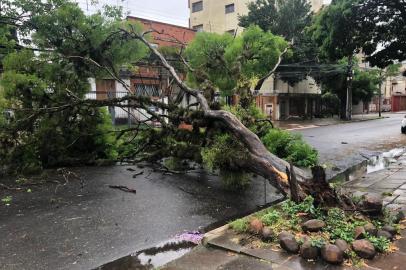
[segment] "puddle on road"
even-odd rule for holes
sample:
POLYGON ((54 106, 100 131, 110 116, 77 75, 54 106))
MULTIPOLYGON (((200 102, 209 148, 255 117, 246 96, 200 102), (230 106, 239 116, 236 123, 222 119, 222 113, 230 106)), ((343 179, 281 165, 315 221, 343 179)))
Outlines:
POLYGON ((197 231, 192 232, 185 232, 176 236, 175 238, 160 244, 154 247, 142 250, 130 255, 96 268, 95 270, 146 270, 155 269, 167 263, 184 255, 201 242, 203 234, 197 231))
POLYGON ((397 158, 398 158, 406 153, 406 148, 396 148, 389 151, 380 154, 376 156, 373 156, 366 160, 352 167, 332 178, 331 182, 335 183, 352 181, 360 178, 366 174, 368 174, 386 169, 390 165, 397 162, 406 164, 406 161, 398 161, 397 158))
POLYGON ((382 153, 381 155, 370 158, 370 159, 367 163, 366 173, 368 174, 382 170, 386 168, 391 164, 397 162, 397 158, 404 154, 406 149, 402 148, 396 148, 386 152, 382 153))

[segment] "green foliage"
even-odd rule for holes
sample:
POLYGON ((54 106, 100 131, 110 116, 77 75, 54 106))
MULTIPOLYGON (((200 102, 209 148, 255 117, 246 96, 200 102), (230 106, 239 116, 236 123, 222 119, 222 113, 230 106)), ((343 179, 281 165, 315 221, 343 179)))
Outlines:
POLYGON ((6 196, 1 199, 1 200, 6 206, 10 205, 10 204, 12 201, 12 196, 6 196))
POLYGON ((164 162, 165 167, 171 170, 176 171, 183 171, 185 168, 182 163, 182 160, 180 158, 176 157, 169 157, 165 159, 164 162))
POLYGON ((34 173, 45 167, 68 164, 82 164, 92 162, 97 159, 117 159, 115 140, 110 117, 106 110, 79 105, 67 105, 77 103, 78 99, 83 99, 90 88, 88 77, 106 77, 108 73, 96 66, 92 61, 116 70, 125 63, 135 61, 146 55, 147 48, 139 42, 132 39, 118 38, 120 34, 119 28, 133 27, 138 30, 139 26, 126 22, 122 22, 118 10, 109 9, 106 13, 98 13, 87 17, 76 3, 67 0, 43 1, 36 0, 32 1, 18 0, 3 6, 2 13, 21 20, 17 23, 10 23, 8 31, 0 30, 0 46, 4 71, 0 80, 0 110, 2 115, 5 110, 13 111, 13 119, 0 119, 0 164, 12 172, 34 173), (32 50, 23 50, 23 45, 38 48, 38 52, 34 54, 32 50), (22 37, 19 41, 16 35, 9 36, 13 33, 17 33, 22 37))
POLYGON ((406 8, 403 1, 394 1, 390 2, 384 1, 366 0, 362 0, 362 5, 356 5, 354 12, 356 15, 357 20, 354 26, 367 37, 363 46, 363 52, 368 56, 367 60, 373 65, 383 68, 395 62, 401 62, 406 59, 406 52, 405 47, 406 37, 404 33, 404 25, 406 8), (381 45, 385 43, 385 47, 381 45))
POLYGON ((326 109, 325 113, 327 113, 331 115, 337 114, 338 115, 339 114, 340 104, 340 99, 337 94, 327 91, 322 95, 322 99, 324 106, 325 104, 326 109))
POLYGON ((318 155, 317 151, 307 144, 303 140, 299 134, 293 134, 283 130, 279 129, 270 129, 262 139, 262 141, 269 151, 281 158, 283 158, 290 161, 296 165, 304 167, 310 167, 316 165, 318 161, 318 155))
POLYGON ((237 159, 243 159, 247 156, 239 142, 234 139, 228 134, 219 134, 215 135, 210 145, 202 148, 201 153, 203 161, 207 168, 211 170, 218 169, 227 169, 238 168, 237 159))
POLYGON ((239 233, 243 233, 247 231, 249 226, 248 221, 246 218, 241 218, 243 219, 238 219, 234 221, 229 223, 230 227, 234 230, 239 233))
POLYGON ((314 203, 314 198, 310 196, 308 196, 302 202, 298 204, 290 200, 288 200, 282 203, 282 210, 292 216, 294 216, 298 214, 299 213, 306 213, 314 216, 319 215, 319 212, 317 208, 315 208, 314 203))
POLYGON ((360 101, 366 102, 370 102, 373 96, 377 95, 379 90, 380 76, 378 71, 376 70, 362 71, 356 68, 352 86, 353 92, 353 103, 356 104, 360 101))
POLYGON ((311 238, 310 241, 312 247, 322 248, 326 243, 326 240, 320 237, 314 237, 316 238, 311 238))
POLYGON ((278 221, 282 217, 278 210, 271 210, 269 211, 261 217, 261 221, 266 225, 268 226, 272 225, 278 221))
POLYGON ((259 135, 266 132, 273 128, 269 122, 258 122, 257 120, 267 119, 267 116, 254 104, 252 104, 246 108, 239 104, 232 106, 224 106, 223 109, 228 111, 235 115, 243 124, 253 132, 259 135))
POLYGON ((220 169, 220 177, 225 188, 234 191, 238 190, 242 190, 250 184, 250 182, 251 174, 247 173, 242 170, 241 170, 220 169))
POLYGON ((351 243, 354 239, 354 231, 355 227, 360 226, 364 226, 367 222, 364 220, 357 220, 350 216, 347 216, 343 210, 338 208, 332 208, 328 210, 327 216, 325 220, 327 226, 325 230, 329 232, 331 239, 340 239, 345 240, 347 243, 351 243))
POLYGON ((281 37, 276 36, 269 32, 264 32, 258 27, 253 26, 246 29, 241 36, 234 38, 227 33, 222 35, 211 33, 198 33, 193 41, 187 47, 186 54, 190 64, 196 71, 188 75, 190 83, 204 88, 208 80, 214 89, 211 91, 219 90, 222 95, 227 96, 237 93, 243 96, 257 80, 267 74, 275 66, 282 51, 286 48, 287 44, 281 37))
MULTIPOLYGON (((282 65, 306 62, 316 62, 317 50, 316 46, 305 32, 306 27, 310 26, 312 19, 311 4, 306 0, 258 0, 248 3, 248 14, 239 17, 239 24, 243 27, 248 27, 255 24, 265 31, 269 31, 276 35, 279 35, 291 42, 291 51, 283 57, 282 65)), ((293 85, 306 77, 311 72, 307 68, 290 66, 287 67, 281 66, 276 70, 281 79, 293 85), (298 73, 294 76, 290 75, 294 71, 298 73)))
POLYGON ((389 251, 390 245, 390 240, 387 239, 387 238, 380 236, 382 237, 369 236, 368 234, 367 238, 373 245, 377 251, 383 253, 389 251))
POLYGON ((247 156, 243 146, 236 140, 227 134, 216 134, 209 145, 201 148, 201 153, 203 164, 210 170, 220 169, 220 178, 227 189, 236 190, 242 189, 249 184, 251 175, 238 166, 242 163, 247 156))
POLYGON ((333 61, 341 59, 344 57, 349 57, 359 52, 362 45, 362 32, 356 27, 354 27, 357 19, 357 15, 354 11, 354 8, 358 1, 359 0, 333 0, 331 4, 321 10, 315 17, 312 26, 307 29, 308 33, 320 48, 319 55, 322 59, 333 61))

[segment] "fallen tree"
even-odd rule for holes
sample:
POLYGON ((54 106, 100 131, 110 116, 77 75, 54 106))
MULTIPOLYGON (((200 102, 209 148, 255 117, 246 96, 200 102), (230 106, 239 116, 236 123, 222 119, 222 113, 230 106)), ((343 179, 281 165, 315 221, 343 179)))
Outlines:
MULTIPOLYGON (((266 33, 255 27, 247 30, 246 34, 231 43, 232 37, 225 38, 231 45, 227 47, 214 46, 215 67, 209 67, 196 69, 188 65, 186 60, 180 68, 166 59, 171 55, 159 50, 148 41, 153 28, 141 33, 136 24, 129 22, 120 22, 115 16, 113 21, 104 21, 101 13, 87 18, 74 3, 67 1, 58 1, 56 6, 47 6, 41 11, 32 12, 32 6, 19 6, 17 10, 23 9, 27 14, 14 17, 10 15, 4 23, 16 31, 33 32, 35 37, 31 47, 16 46, 11 48, 16 55, 27 50, 37 50, 38 56, 31 54, 30 58, 35 59, 35 66, 46 67, 55 63, 62 63, 81 78, 85 75, 113 79, 120 83, 129 92, 128 96, 103 100, 89 100, 71 90, 72 84, 62 84, 65 89, 58 89, 59 100, 52 100, 54 92, 50 91, 45 82, 39 90, 37 85, 30 84, 24 85, 24 91, 33 92, 33 86, 40 101, 29 100, 27 105, 16 102, 10 109, 20 114, 23 119, 17 119, 20 131, 26 126, 30 128, 29 132, 35 132, 35 123, 40 123, 44 115, 52 115, 67 111, 78 118, 78 113, 74 108, 83 108, 88 109, 109 106, 117 106, 129 112, 134 111, 144 114, 146 119, 138 122, 136 126, 127 130, 110 132, 119 134, 132 132, 134 139, 142 132, 146 130, 150 132, 132 156, 148 151, 148 157, 157 159, 173 155, 180 147, 185 147, 184 156, 193 154, 191 149, 197 149, 207 143, 213 132, 228 134, 241 149, 230 165, 236 170, 243 170, 263 176, 278 190, 285 195, 291 194, 297 201, 303 200, 307 195, 312 194, 318 202, 335 204, 339 201, 337 195, 326 182, 324 171, 319 166, 313 169, 313 176, 270 153, 257 134, 248 126, 251 122, 258 122, 249 117, 243 121, 228 110, 221 109, 213 94, 219 87, 214 78, 217 72, 221 72, 221 77, 227 77, 227 89, 240 95, 242 105, 245 110, 252 104, 253 96, 252 88, 258 89, 263 82, 272 75, 288 48, 288 44, 279 37, 266 33), (131 87, 119 75, 123 64, 132 64, 125 60, 125 53, 136 54, 143 51, 140 44, 149 49, 151 55, 143 60, 169 72, 171 83, 162 93, 162 97, 168 97, 168 102, 153 100, 147 96, 134 95, 131 87), (194 84, 185 82, 178 72, 183 68, 187 70, 194 76, 194 84), (180 106, 185 96, 194 98, 195 102, 187 106, 180 106), (180 123, 188 123, 194 127, 191 131, 179 130, 180 123), (157 121, 162 125, 159 133, 148 124, 152 121, 157 121), (162 146, 157 139, 174 140, 172 144, 162 146), (46 104, 47 97, 55 102, 46 104), (289 187, 294 184, 293 195, 289 187), (200 131, 201 127, 205 129, 204 135, 200 131), (98 35, 101 39, 91 40, 98 35), (127 50, 133 47, 137 52, 127 50), (66 20, 71 16, 76 20, 66 20), (260 79, 252 81, 255 76, 260 79), (160 110, 152 110, 151 106, 160 110)), ((6 71, 12 76, 17 73, 26 73, 23 67, 6 71)), ((183 60, 183 46, 175 52, 178 59, 183 60)), ((34 72, 41 82, 43 74, 34 72)), ((69 82, 70 78, 67 76, 61 79, 69 82)), ((14 79, 18 81, 20 77, 15 75, 14 79)), ((15 91, 20 91, 17 83, 15 91)), ((215 43, 219 39, 214 37, 215 43)), ((89 134, 95 136, 100 134, 89 134)))

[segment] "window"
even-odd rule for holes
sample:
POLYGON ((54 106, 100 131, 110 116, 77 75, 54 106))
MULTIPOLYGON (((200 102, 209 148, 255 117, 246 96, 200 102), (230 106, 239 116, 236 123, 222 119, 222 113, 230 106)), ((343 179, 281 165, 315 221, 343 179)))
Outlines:
POLYGON ((232 4, 226 5, 225 8, 225 12, 226 14, 231 13, 233 13, 235 11, 235 7, 234 3, 232 4))
POLYGON ((135 95, 138 96, 143 96, 156 97, 160 96, 160 91, 158 85, 148 84, 135 84, 135 95))
POLYGON ((193 29, 197 31, 198 32, 203 32, 203 24, 201 24, 199 25, 193 26, 193 29))
POLYGON ((199 1, 199 2, 192 3, 192 12, 195 13, 193 12, 198 12, 203 10, 203 1, 199 1))

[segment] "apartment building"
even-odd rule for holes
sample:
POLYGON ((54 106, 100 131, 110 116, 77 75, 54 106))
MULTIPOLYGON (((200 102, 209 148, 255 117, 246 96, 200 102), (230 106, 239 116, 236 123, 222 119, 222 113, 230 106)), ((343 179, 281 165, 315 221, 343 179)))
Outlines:
MULTIPOLYGON (((153 100, 159 100, 165 103, 169 94, 180 90, 177 85, 171 83, 171 76, 163 66, 156 63, 152 64, 148 62, 140 62, 136 63, 137 69, 133 71, 121 70, 120 75, 121 79, 130 87, 131 94, 150 97, 153 100)), ((126 20, 137 22, 141 24, 146 32, 151 30, 151 38, 150 42, 157 47, 178 47, 185 46, 195 38, 196 31, 189 28, 161 22, 132 16, 128 16, 126 20)), ((118 97, 123 97, 128 95, 128 91, 123 85, 112 79, 90 79, 91 91, 88 95, 89 98, 93 98, 101 100, 118 97)), ((125 110, 117 108, 108 108, 116 124, 124 124, 128 122, 134 122, 141 121, 149 116, 144 110, 134 110, 130 108, 125 110)), ((191 102, 188 98, 184 102, 191 102)), ((180 74, 182 78, 186 74, 180 74)), ((157 110, 158 113, 164 113, 157 110)))
MULTIPOLYGON (((248 9, 247 4, 256 0, 189 0, 190 16, 190 28, 200 31, 216 33, 221 34, 227 32, 232 33, 236 32, 241 33, 243 29, 238 26, 238 16, 248 14, 248 9)), ((312 6, 312 11, 317 12, 323 5, 323 0, 309 0, 312 6)))
MULTIPOLYGON (((257 94, 257 106, 273 120, 281 120, 293 117, 312 117, 318 114, 320 109, 321 89, 312 78, 308 77, 307 79, 293 86, 293 87, 278 79, 272 78, 265 82, 262 88, 257 94)), ((190 16, 190 28, 200 32, 200 31, 222 34, 227 32, 231 34, 239 34, 244 30, 238 26, 238 16, 248 14, 248 9, 247 4, 255 0, 189 0, 190 16)), ((322 8, 323 4, 323 0, 309 0, 312 6, 312 10, 316 12, 322 8)))

